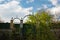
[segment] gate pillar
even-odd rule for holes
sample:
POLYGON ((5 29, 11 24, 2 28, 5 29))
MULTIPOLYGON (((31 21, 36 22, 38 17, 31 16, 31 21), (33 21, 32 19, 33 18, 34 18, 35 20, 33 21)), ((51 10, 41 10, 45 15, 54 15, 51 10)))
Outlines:
POLYGON ((10 29, 13 29, 13 16, 10 21, 10 29))

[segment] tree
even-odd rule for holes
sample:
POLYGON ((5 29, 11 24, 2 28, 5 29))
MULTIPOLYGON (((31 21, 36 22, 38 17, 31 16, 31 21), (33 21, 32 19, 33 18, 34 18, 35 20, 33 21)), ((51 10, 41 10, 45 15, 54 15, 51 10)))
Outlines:
POLYGON ((50 24, 51 23, 51 16, 47 12, 43 11, 42 12, 38 12, 34 16, 29 16, 27 22, 29 24, 31 23, 31 24, 35 24, 37 22, 37 25, 36 25, 36 40, 55 40, 54 33, 50 31, 51 29, 50 29, 50 25, 52 25, 50 24), (34 17, 34 16, 36 16, 34 17), (36 17, 36 18, 35 18, 36 17), (37 20, 36 20, 37 19, 37 20))

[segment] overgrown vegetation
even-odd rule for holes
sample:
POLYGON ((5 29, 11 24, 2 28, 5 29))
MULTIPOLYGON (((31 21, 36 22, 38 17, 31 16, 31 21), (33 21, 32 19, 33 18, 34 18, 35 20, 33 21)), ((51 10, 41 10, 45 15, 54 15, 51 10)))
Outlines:
MULTIPOLYGON (((23 26, 22 32, 23 36, 22 34, 23 38, 23 40, 56 40, 56 36, 55 36, 54 32, 51 31, 52 28, 54 28, 54 26, 58 26, 59 28, 60 24, 60 23, 56 23, 58 24, 54 23, 52 25, 52 19, 51 21, 52 17, 49 15, 50 14, 44 11, 41 12, 38 12, 33 15, 34 16, 29 16, 27 21, 23 26)), ((0 39, 1 40, 4 40, 4 39, 7 40, 20 40, 20 35, 19 28, 19 24, 15 24, 14 28, 15 26, 16 29, 15 30, 11 32, 12 31, 6 32, 2 31, 4 32, 0 32, 1 35, 2 34, 1 36, 0 34, 0 39), (1 38, 1 37, 4 38, 2 39, 1 38)), ((8 28, 9 25, 7 24, 6 26, 8 30, 9 26, 8 28)), ((1 23, 0 25, 2 25, 1 23)), ((4 25, 5 25, 5 24, 4 23, 4 25)), ((2 26, 2 28, 3 28, 3 27, 2 26)), ((5 27, 4 26, 4 28, 5 28, 5 27)), ((9 30, 10 30, 10 29, 9 28, 9 30)))
MULTIPOLYGON (((32 16, 29 16, 29 17, 27 21, 28 24, 36 24, 36 34, 35 35, 36 35, 36 40, 56 40, 56 39, 53 32, 51 32, 50 25, 51 25, 51 16, 46 12, 45 11, 42 11, 42 12, 38 12, 34 15, 35 17, 32 16), (37 17, 35 18, 35 17, 37 17)), ((29 39, 29 40, 32 40, 32 39, 29 39)))

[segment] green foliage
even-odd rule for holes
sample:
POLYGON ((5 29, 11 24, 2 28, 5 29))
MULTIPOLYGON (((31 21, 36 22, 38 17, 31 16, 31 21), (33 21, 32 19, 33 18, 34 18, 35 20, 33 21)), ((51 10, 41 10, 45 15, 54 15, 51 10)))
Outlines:
POLYGON ((48 24, 46 23, 51 21, 51 16, 46 12, 44 11, 40 13, 38 12, 33 16, 29 16, 27 22, 28 23, 35 23, 39 21, 40 22, 44 24, 48 24), (34 18, 34 16, 35 16, 35 17, 34 18))
POLYGON ((0 23, 0 29, 10 29, 10 24, 8 23, 0 23))
MULTIPOLYGON (((47 12, 43 11, 44 12, 38 12, 33 16, 29 16, 27 22, 26 23, 28 24, 24 24, 23 27, 22 31, 23 33, 22 32, 23 36, 23 39, 26 40, 56 40, 53 32, 52 33, 50 28, 51 22, 51 17, 47 12)), ((20 32, 18 31, 19 29, 19 25, 15 24, 14 26, 16 29, 16 30, 9 33, 10 34, 9 37, 10 40, 20 40, 20 33, 16 34, 16 32, 20 32)), ((6 37, 8 38, 8 35, 6 33, 6 37)), ((4 33, 3 37, 5 35, 4 33)), ((1 23, 0 25, 2 25, 1 23)), ((5 25, 6 25, 6 24, 5 23, 5 25)), ((8 27, 8 26, 7 25, 7 27, 8 27)), ((2 26, 2 28, 3 28, 3 27, 2 26)), ((6 40, 7 40, 7 39, 6 39, 6 40)))
MULTIPOLYGON (((29 24, 34 24, 36 27, 36 40, 56 40, 54 36, 54 33, 50 31, 51 29, 50 30, 51 21, 51 17, 47 12, 43 11, 44 12, 38 12, 33 16, 29 16, 27 22, 29 24), (34 18, 34 16, 35 16, 35 17, 34 18)), ((30 32, 30 31, 29 30, 29 32, 30 32)))
POLYGON ((24 25, 24 33, 25 37, 24 35, 25 40, 34 40, 35 36, 34 37, 35 33, 34 35, 35 31, 34 26, 33 24, 28 24, 24 25))

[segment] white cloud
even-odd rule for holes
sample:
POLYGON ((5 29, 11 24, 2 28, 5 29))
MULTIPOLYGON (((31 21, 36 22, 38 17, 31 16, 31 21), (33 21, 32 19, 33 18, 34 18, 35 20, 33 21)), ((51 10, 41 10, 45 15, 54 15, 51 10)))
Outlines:
POLYGON ((54 15, 55 20, 56 19, 60 18, 60 4, 57 2, 60 0, 48 0, 56 7, 49 8, 48 10, 52 13, 50 14, 54 15))
POLYGON ((40 6, 38 9, 37 7, 37 11, 42 9, 40 8, 40 6))
POLYGON ((47 10, 51 10, 49 11, 53 14, 57 14, 55 15, 60 14, 60 6, 55 6, 57 7, 53 7, 47 10))
POLYGON ((0 0, 0 2, 1 2, 5 0, 0 0))
POLYGON ((6 20, 4 21, 9 22, 11 18, 11 17, 15 17, 17 15, 20 17, 18 18, 24 17, 26 15, 30 14, 32 9, 33 9, 33 7, 25 8, 24 8, 20 6, 18 1, 11 1, 6 4, 4 4, 0 5, 0 14, 3 20, 6 20))
POLYGON ((30 3, 34 2, 34 0, 27 0, 26 3, 30 3))
POLYGON ((20 0, 11 0, 14 1, 22 1, 20 0))
POLYGON ((16 1, 21 2, 21 0, 0 0, 0 4, 4 4, 9 2, 12 1, 16 1))
POLYGON ((60 20, 60 6, 56 6, 56 7, 49 8, 48 10, 50 11, 51 15, 54 15, 54 18, 53 16, 54 20, 58 20, 58 17, 60 20))
POLYGON ((48 0, 51 1, 52 4, 56 6, 58 4, 58 0, 48 0))
POLYGON ((6 0, 0 0, 0 3, 4 2, 6 0))
POLYGON ((49 7, 47 5, 43 4, 42 7, 39 7, 38 6, 37 11, 43 9, 47 9, 49 7))
POLYGON ((42 5, 44 9, 47 9, 48 8, 47 5, 44 4, 42 5))

